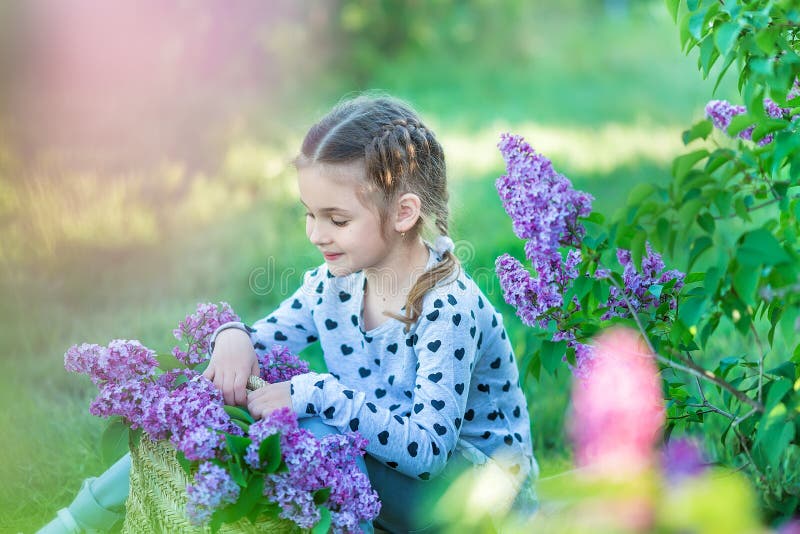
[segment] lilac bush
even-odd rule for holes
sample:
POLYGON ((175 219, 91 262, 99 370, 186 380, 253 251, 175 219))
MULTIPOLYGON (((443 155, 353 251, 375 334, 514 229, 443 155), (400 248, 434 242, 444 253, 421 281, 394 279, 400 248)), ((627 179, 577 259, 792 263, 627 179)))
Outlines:
MULTIPOLYGON (((361 522, 372 520, 380 511, 380 503, 365 474, 358 469, 356 459, 364 454, 367 441, 357 433, 319 438, 300 428, 293 412, 286 407, 256 422, 244 409, 225 406, 221 392, 194 368, 180 367, 165 372, 159 369, 156 354, 136 341, 113 340, 107 347, 90 344, 72 346, 65 355, 66 370, 88 375, 100 390, 90 407, 90 413, 103 417, 120 417, 132 430, 145 432, 148 440, 169 440, 188 473, 193 473, 194 482, 187 487, 187 517, 194 525, 218 527, 223 510, 239 506, 267 507, 277 504, 280 517, 293 521, 302 528, 311 528, 321 520, 321 506, 330 511, 331 525, 335 532, 357 532, 361 522), (241 503, 238 497, 257 480, 263 480, 263 496, 260 501, 241 503), (262 446, 263 442, 276 434, 278 447, 262 446)), ((172 355, 185 365, 200 364, 207 358, 209 338, 218 325, 238 318, 227 304, 199 304, 196 313, 189 315, 173 333, 188 346, 173 348, 172 355)), ((259 357, 262 378, 271 383, 285 381, 296 375, 308 372, 308 365, 284 347, 276 345, 259 357)))
MULTIPOLYGON (((659 310, 663 319, 676 308, 675 294, 682 286, 684 274, 675 270, 666 271, 660 255, 644 242, 645 251, 638 269, 629 250, 618 249, 615 256, 623 273, 615 272, 612 262, 602 263, 606 245, 587 241, 587 230, 583 223, 592 213, 592 196, 574 189, 568 179, 555 171, 551 162, 518 136, 504 133, 498 146, 506 163, 506 173, 497 179, 496 186, 505 210, 511 218, 515 235, 525 240, 524 252, 532 268, 532 273, 517 259, 506 253, 496 260, 496 271, 506 302, 512 306, 524 324, 541 329, 549 343, 564 343, 565 355, 574 374, 585 378, 592 369, 593 348, 584 342, 596 329, 585 331, 587 325, 598 325, 616 318, 627 318, 639 313, 659 310), (586 290, 582 294, 576 289, 579 284, 586 290)), ((730 120, 729 116, 720 112, 720 120, 730 120)))

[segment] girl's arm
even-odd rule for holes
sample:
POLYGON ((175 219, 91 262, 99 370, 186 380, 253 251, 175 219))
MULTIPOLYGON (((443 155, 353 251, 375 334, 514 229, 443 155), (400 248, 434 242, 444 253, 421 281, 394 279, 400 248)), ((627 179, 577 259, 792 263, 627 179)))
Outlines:
MULTIPOLYGON (((293 377, 291 381, 292 406, 299 417, 319 415, 324 422, 343 431, 358 431, 369 440, 368 452, 404 474, 424 480, 433 477, 441 470, 456 447, 470 389, 471 372, 481 339, 474 319, 462 312, 457 320, 452 317, 460 311, 452 307, 447 311, 443 307, 421 317, 418 327, 410 332, 407 339, 414 343, 418 358, 415 386, 406 395, 412 400, 410 413, 400 414, 366 401, 366 393, 344 386, 333 375, 314 373, 293 377)), ((392 388, 390 384, 370 387, 392 388)))
POLYGON ((222 391, 226 403, 246 405, 247 397, 245 387, 250 374, 258 374, 257 356, 265 354, 276 344, 283 345, 296 354, 318 339, 317 329, 313 319, 312 307, 318 296, 316 289, 325 275, 324 269, 318 268, 304 274, 304 283, 272 313, 250 326, 240 322, 232 322, 221 325, 212 336, 211 347, 212 355, 207 370, 203 373, 222 391))

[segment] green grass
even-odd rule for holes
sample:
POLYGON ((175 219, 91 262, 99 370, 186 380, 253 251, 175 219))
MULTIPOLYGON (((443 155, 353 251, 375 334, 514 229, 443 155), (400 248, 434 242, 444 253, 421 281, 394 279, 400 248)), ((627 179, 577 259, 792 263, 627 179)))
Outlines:
MULTIPOLYGON (((106 248, 61 244, 53 261, 2 266, 0 310, 0 401, 3 407, 0 421, 0 532, 32 532, 72 498, 84 477, 100 472, 105 467, 98 445, 103 422, 87 414, 95 389, 88 380, 64 372, 63 353, 72 344, 83 342, 105 343, 114 338, 137 339, 159 351, 172 347, 171 329, 200 301, 228 301, 249 322, 266 314, 299 283, 302 272, 320 261, 304 234, 300 211, 289 195, 270 200, 259 200, 249 208, 218 215, 213 224, 188 222, 178 229, 165 230, 158 241, 146 246, 106 248), (285 282, 272 292, 254 290, 250 279, 266 272, 285 273, 285 282)), ((640 8, 631 19, 607 20, 570 11, 569 17, 551 11, 539 21, 526 21, 531 40, 528 55, 507 57, 476 42, 462 48, 422 52, 376 66, 369 84, 410 100, 443 131, 464 135, 531 123, 591 133, 610 123, 655 125, 681 129, 697 116, 710 93, 709 83, 699 83, 693 62, 678 51, 677 31, 661 9, 640 8)), ((502 311, 519 359, 524 358, 531 334, 504 303, 492 271, 496 256, 508 251, 522 259, 522 242, 515 238, 492 185, 501 170, 498 157, 488 170, 469 170, 452 178, 452 234, 467 252, 465 267, 476 277, 492 303, 502 311)), ((567 368, 556 375, 526 380, 537 455, 546 476, 567 468, 571 454, 563 428, 570 384, 567 368)), ((610 215, 636 182, 669 180, 666 162, 636 159, 609 169, 588 169, 556 154, 556 167, 596 197, 595 209, 610 215)), ((314 96, 304 108, 321 111, 347 91, 361 89, 339 79, 314 96)), ((480 149, 494 154, 495 148, 489 143, 480 149)), ((286 125, 296 136, 297 124, 286 125)), ((620 137, 620 145, 633 139, 620 137)), ((460 155, 448 153, 451 162, 460 155)))

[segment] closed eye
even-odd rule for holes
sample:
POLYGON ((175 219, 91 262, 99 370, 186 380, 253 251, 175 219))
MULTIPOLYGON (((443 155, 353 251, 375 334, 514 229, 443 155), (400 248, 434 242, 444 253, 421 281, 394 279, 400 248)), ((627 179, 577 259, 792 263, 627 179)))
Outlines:
POLYGON ((350 221, 346 220, 339 221, 332 218, 331 217, 331 221, 335 226, 339 227, 343 227, 346 226, 349 222, 350 221))

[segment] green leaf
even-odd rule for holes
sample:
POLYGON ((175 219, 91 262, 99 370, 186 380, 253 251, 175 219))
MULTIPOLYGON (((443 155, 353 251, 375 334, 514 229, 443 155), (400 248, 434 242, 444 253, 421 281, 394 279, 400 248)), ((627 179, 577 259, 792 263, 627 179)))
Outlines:
POLYGON ((238 462, 234 458, 228 462, 227 469, 230 474, 232 479, 240 486, 244 487, 247 483, 246 478, 242 469, 238 462))
POLYGON ((674 23, 677 23, 677 17, 678 11, 680 4, 680 0, 664 0, 668 11, 672 17, 674 23))
POLYGON ((323 505, 328 499, 331 493, 331 487, 325 487, 314 492, 314 497, 313 497, 315 505, 323 505))
POLYGON ((797 320, 800 313, 800 309, 796 306, 787 306, 782 312, 779 322, 779 326, 787 347, 790 347, 796 343, 797 343, 798 333, 796 329, 797 320))
POLYGON ((696 326, 698 321, 704 308, 706 297, 702 292, 692 294, 691 293, 684 296, 683 298, 679 299, 678 308, 678 317, 687 327, 696 326))
POLYGON ((657 299, 660 298, 663 290, 663 284, 653 284, 648 288, 648 292, 657 298, 657 299))
POLYGON ((561 363, 566 350, 566 342, 564 341, 555 342, 549 341, 543 341, 540 351, 540 355, 543 367, 552 375, 561 363))
POLYGON ((110 465, 118 460, 129 451, 130 428, 120 417, 115 417, 110 419, 101 437, 101 452, 103 461, 106 465, 110 465))
POLYGON ((326 534, 330 528, 331 524, 331 514, 329 509, 324 506, 319 506, 320 517, 321 515, 320 521, 311 529, 311 534, 326 534))
POLYGON ((205 372, 210 362, 209 360, 205 360, 194 367, 193 370, 198 373, 201 374, 205 372))
POLYGON ((231 422, 241 429, 246 433, 244 434, 249 434, 250 424, 246 423, 247 422, 237 419, 231 419, 231 422))
POLYGON ((706 139, 713 129, 713 123, 707 119, 706 120, 702 120, 693 125, 690 129, 683 132, 682 137, 683 142, 686 146, 692 141, 699 138, 706 139))
POLYGON ((772 233, 764 228, 759 228, 755 230, 744 234, 740 239, 740 246, 735 254, 741 265, 758 266, 762 264, 769 265, 775 265, 783 263, 791 262, 791 259, 772 233))
POLYGON ((711 248, 713 243, 712 239, 708 236, 701 236, 693 241, 690 247, 690 252, 689 261, 687 266, 687 270, 690 270, 695 261, 707 250, 711 248))
POLYGON ((185 364, 176 358, 173 354, 169 353, 163 354, 157 354, 156 359, 158 363, 158 368, 166 372, 171 370, 185 368, 186 366, 185 364))
POLYGON ((752 135, 752 141, 756 143, 771 133, 784 129, 789 125, 788 121, 781 119, 769 119, 760 121, 754 129, 752 135))
POLYGON ((700 12, 693 14, 690 18, 688 22, 688 30, 691 36, 698 40, 702 37, 703 33, 703 29, 705 18, 705 11, 700 11, 700 12))
POLYGON ((733 279, 733 285, 742 301, 751 306, 755 306, 756 302, 756 290, 760 277, 760 273, 761 269, 753 266, 746 266, 740 265, 734 274, 733 279))
POLYGON ((252 439, 245 437, 232 435, 225 432, 225 439, 229 452, 234 456, 242 457, 246 453, 248 446, 252 443, 252 439))
POLYGON ((716 28, 714 36, 717 49, 722 56, 727 56, 731 51, 737 42, 741 28, 740 24, 737 22, 727 22, 716 28))
POLYGON ((233 406, 225 405, 224 408, 225 412, 233 419, 244 421, 252 425, 255 421, 254 419, 248 411, 238 406, 233 406))
POLYGON ((688 173, 694 166, 696 163, 709 156, 709 152, 705 149, 701 149, 678 157, 674 160, 672 172, 677 181, 682 181, 688 173))
POLYGON ((185 383, 189 382, 189 378, 184 374, 179 374, 175 379, 172 385, 176 388, 181 385, 185 383))
POLYGON ((263 470, 268 473, 275 473, 281 464, 280 434, 273 434, 262 441, 259 446, 259 458, 263 470))
POLYGON ((765 414, 766 413, 770 412, 783 398, 793 387, 793 381, 785 379, 780 379, 772 382, 769 386, 764 407, 765 414))
POLYGON ((637 205, 650 196, 657 190, 652 184, 646 183, 640 183, 633 187, 628 196, 627 203, 629 205, 637 205))
POLYGON ((704 212, 697 217, 697 221, 699 226, 709 234, 713 234, 715 230, 715 222, 713 217, 709 212, 704 212))
POLYGON ((634 237, 631 242, 631 254, 632 260, 637 267, 641 267, 641 259, 645 252, 645 247, 647 235, 644 231, 638 231, 634 237))
POLYGON ((729 136, 734 137, 744 130, 750 127, 756 122, 756 118, 751 113, 743 113, 732 118, 726 132, 729 136))
POLYGON ((715 47, 711 35, 707 35, 700 43, 699 50, 699 57, 698 61, 703 80, 707 78, 713 65, 720 56, 715 47))
POLYGON ((259 474, 255 474, 247 480, 246 484, 241 491, 238 500, 230 506, 229 506, 225 515, 225 523, 232 523, 250 514, 253 509, 257 507, 260 502, 263 495, 264 485, 264 476, 259 474))

